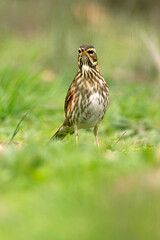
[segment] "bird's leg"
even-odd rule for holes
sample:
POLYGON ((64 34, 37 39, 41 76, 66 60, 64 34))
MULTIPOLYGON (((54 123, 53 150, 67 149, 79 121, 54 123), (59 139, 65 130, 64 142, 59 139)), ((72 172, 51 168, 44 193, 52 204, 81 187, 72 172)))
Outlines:
POLYGON ((78 144, 78 128, 76 124, 74 127, 74 128, 76 139, 76 144, 78 144))
POLYGON ((98 125, 95 125, 94 130, 94 135, 96 139, 96 143, 98 147, 99 146, 98 135, 97 137, 98 131, 98 125))

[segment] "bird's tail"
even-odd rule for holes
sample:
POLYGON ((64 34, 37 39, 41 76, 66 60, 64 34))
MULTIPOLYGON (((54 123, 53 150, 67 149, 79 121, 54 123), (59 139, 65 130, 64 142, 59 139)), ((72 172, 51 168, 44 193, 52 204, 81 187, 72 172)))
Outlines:
POLYGON ((63 124, 62 125, 50 139, 49 142, 52 142, 54 140, 63 140, 69 132, 68 127, 63 124))

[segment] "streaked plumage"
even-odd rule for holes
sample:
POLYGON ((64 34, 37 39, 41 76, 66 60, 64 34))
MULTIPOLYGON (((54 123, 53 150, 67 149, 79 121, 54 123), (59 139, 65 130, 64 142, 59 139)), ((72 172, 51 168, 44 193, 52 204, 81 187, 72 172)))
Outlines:
POLYGON ((96 53, 94 47, 91 45, 83 44, 85 45, 80 46, 79 50, 78 59, 78 71, 73 81, 70 86, 65 99, 65 104, 64 108, 65 112, 65 121, 55 134, 52 136, 51 140, 56 139, 62 139, 69 133, 71 134, 75 132, 76 138, 76 142, 78 142, 78 129, 94 128, 94 134, 96 138, 97 145, 99 144, 97 136, 98 128, 99 124, 103 118, 107 108, 109 100, 109 90, 107 84, 104 79, 99 70, 96 53))

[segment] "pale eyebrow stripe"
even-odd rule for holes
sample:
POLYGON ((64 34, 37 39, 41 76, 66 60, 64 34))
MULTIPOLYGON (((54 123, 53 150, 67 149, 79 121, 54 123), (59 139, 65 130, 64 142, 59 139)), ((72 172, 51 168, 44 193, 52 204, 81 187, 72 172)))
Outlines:
POLYGON ((88 50, 87 48, 87 53, 88 51, 92 51, 96 52, 94 48, 89 48, 88 50))

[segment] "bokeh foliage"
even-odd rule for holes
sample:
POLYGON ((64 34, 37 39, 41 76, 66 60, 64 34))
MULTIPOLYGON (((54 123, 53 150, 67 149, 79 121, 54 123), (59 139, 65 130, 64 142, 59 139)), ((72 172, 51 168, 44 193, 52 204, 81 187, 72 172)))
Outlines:
POLYGON ((153 17, 155 4, 146 0, 145 8, 141 11, 143 1, 135 1, 134 14, 130 14, 133 6, 127 1, 93 1, 37 1, 7 0, 0 3, 0 140, 0 238, 4 240, 17 239, 48 239, 68 240, 77 239, 95 240, 104 239, 131 239, 142 240, 159 239, 160 234, 159 223, 160 175, 159 171, 160 155, 160 113, 159 109, 160 95, 159 69, 149 43, 155 45, 158 53, 160 34, 159 29, 155 23, 158 19, 153 17), (108 110, 99 130, 100 148, 96 147, 92 131, 79 131, 79 145, 75 146, 75 136, 69 136, 62 142, 55 142, 49 146, 47 143, 52 134, 60 125, 64 119, 63 105, 66 92, 77 71, 77 55, 78 47, 83 43, 90 43, 95 46, 99 60, 100 69, 110 88, 110 104, 108 110), (29 112, 20 127, 13 144, 6 146, 14 131, 17 124, 26 112, 29 112))

